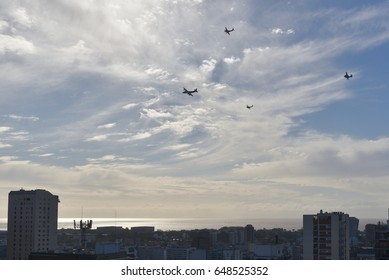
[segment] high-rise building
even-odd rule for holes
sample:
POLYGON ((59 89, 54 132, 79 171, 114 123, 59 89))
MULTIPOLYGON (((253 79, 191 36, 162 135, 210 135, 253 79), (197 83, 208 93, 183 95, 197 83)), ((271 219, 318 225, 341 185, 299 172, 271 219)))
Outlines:
POLYGON ((374 246, 375 242, 375 233, 377 225, 375 224, 366 224, 365 227, 365 246, 374 246))
POLYGON ((350 245, 351 247, 355 247, 359 245, 359 235, 358 231, 359 227, 359 219, 358 219, 355 217, 349 217, 349 237, 350 245))
POLYGON ((27 191, 22 189, 18 191, 11 191, 9 194, 8 208, 7 245, 7 259, 28 259, 31 252, 50 252, 55 250, 57 245, 58 206, 59 200, 58 196, 54 195, 47 191, 40 189, 27 191))
POLYGON ((250 224, 245 226, 245 241, 248 242, 253 243, 254 241, 254 237, 255 231, 254 227, 250 224))
POLYGON ((303 259, 314 260, 344 260, 349 259, 350 255, 349 228, 349 215, 341 212, 324 213, 321 210, 319 214, 313 215, 303 215, 303 259))

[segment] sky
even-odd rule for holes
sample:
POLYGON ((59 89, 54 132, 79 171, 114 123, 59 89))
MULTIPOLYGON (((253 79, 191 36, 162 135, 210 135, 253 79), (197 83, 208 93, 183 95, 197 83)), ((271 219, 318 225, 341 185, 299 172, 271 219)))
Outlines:
POLYGON ((118 0, 2 0, 0 4, 0 217, 7 217, 8 193, 13 190, 45 189, 60 197, 59 217, 208 218, 298 218, 321 211, 340 211, 359 218, 387 218, 389 170, 389 89, 387 61, 389 46, 389 1, 329 0, 274 1, 270 0, 136 0, 132 1, 118 0), (193 97, 182 93, 183 88, 199 90, 193 97), (223 32, 225 27, 234 28, 230 35, 223 32), (348 80, 343 77, 346 71, 354 76, 348 80))

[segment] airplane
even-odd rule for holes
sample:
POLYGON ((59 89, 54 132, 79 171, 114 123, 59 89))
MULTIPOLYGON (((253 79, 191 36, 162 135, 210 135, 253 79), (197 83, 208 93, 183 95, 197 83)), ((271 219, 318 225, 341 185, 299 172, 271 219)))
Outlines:
POLYGON ((230 32, 234 31, 234 28, 233 28, 229 30, 228 30, 226 26, 224 32, 229 35, 230 35, 230 32))
POLYGON ((350 76, 346 71, 346 74, 344 76, 348 81, 350 77, 351 79, 353 77, 352 73, 350 76))
POLYGON ((250 106, 248 105, 245 107, 250 110, 253 106, 253 105, 250 106))
POLYGON ((183 92, 181 93, 187 94, 191 96, 193 96, 193 94, 191 93, 198 92, 197 88, 196 88, 193 90, 188 90, 185 88, 183 88, 183 92))

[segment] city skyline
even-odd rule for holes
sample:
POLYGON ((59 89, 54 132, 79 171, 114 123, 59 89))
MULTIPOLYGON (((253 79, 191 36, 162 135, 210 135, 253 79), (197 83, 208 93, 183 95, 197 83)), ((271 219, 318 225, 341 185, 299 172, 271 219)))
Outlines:
POLYGON ((294 218, 320 210, 341 211, 360 218, 381 218, 387 213, 389 194, 387 190, 389 158, 388 74, 384 59, 387 55, 389 36, 389 1, 298 1, 207 1, 198 0, 160 1, 155 0, 121 1, 8 1, 0 4, 0 168, 0 218, 7 217, 7 195, 12 190, 44 188, 60 197, 59 217, 79 217, 81 206, 85 217, 221 218, 294 218), (189 90, 198 89, 192 96, 182 93, 184 87, 189 90), (224 32, 225 28, 235 28, 229 35, 224 32), (343 77, 346 72, 354 76, 348 80, 343 77))

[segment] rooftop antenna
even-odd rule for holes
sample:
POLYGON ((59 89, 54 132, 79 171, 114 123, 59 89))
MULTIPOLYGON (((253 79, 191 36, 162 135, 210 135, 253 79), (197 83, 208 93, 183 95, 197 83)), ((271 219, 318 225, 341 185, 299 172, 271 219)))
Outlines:
POLYGON ((118 236, 117 221, 117 212, 116 208, 114 212, 115 214, 115 228, 114 230, 115 234, 116 244, 120 243, 118 241, 118 236))
POLYGON ((387 224, 387 228, 389 228, 389 207, 388 209, 388 217, 387 224))
POLYGON ((81 207, 81 219, 78 224, 75 219, 74 222, 74 229, 80 229, 81 234, 81 238, 80 243, 81 250, 86 249, 86 236, 87 230, 92 228, 92 220, 83 221, 83 207, 81 207))

